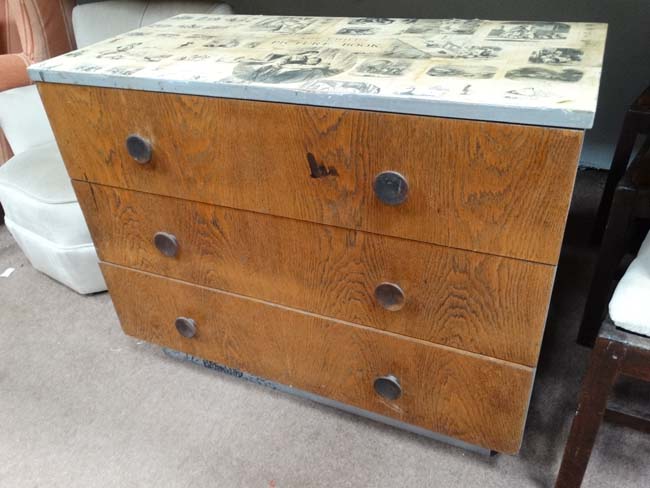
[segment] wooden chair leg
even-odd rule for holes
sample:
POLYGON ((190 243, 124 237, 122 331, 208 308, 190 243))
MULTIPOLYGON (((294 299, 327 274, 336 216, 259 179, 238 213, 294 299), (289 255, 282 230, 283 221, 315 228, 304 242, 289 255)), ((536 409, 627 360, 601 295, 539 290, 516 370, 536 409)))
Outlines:
POLYGON ((577 488, 581 485, 602 420, 607 406, 607 402, 610 391, 620 374, 627 349, 622 344, 599 337, 592 353, 589 367, 583 383, 578 405, 564 453, 555 488, 577 488))
POLYGON ((616 187, 626 171, 637 137, 636 118, 636 114, 628 112, 624 120, 623 126, 617 144, 611 166, 603 193, 596 216, 592 236, 592 244, 599 244, 602 240, 605 230, 616 187))
POLYGON ((632 188, 618 187, 615 193, 604 238, 587 298, 583 316, 578 335, 577 342, 582 345, 589 347, 593 347, 601 325, 606 313, 611 291, 611 287, 618 267, 625 250, 625 240, 635 203, 636 193, 632 188))

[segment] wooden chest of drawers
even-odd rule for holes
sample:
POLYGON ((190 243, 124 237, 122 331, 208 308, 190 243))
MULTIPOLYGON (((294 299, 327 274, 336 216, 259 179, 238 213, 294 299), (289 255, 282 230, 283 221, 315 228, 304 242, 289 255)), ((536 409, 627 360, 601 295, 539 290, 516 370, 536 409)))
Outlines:
MULTIPOLYGON (((47 80, 58 68, 39 67, 31 72, 40 83, 40 92, 102 263, 102 269, 125 333, 354 407, 496 451, 515 453, 519 450, 582 138, 583 130, 367 110, 193 95, 190 88, 172 93, 112 82, 84 81, 79 65, 67 71, 80 76, 47 80)), ((96 60, 113 58, 97 47, 96 60)), ((223 18, 204 16, 200 22, 221 22, 223 18)))

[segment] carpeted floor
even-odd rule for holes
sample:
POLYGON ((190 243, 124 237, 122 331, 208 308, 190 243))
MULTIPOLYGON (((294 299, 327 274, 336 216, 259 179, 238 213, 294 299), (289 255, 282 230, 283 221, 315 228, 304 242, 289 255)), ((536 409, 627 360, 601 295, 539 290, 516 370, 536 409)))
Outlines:
MULTIPOLYGON (((604 179, 602 172, 582 171, 579 175, 553 297, 522 451, 518 457, 503 455, 484 457, 255 385, 188 363, 170 359, 157 347, 123 336, 107 293, 83 298, 32 269, 4 227, 0 227, 0 273, 9 266, 17 269, 9 278, 0 278, 0 488, 39 487, 445 487, 542 487, 553 486, 589 352, 574 343, 595 254, 585 246, 591 221, 604 179)), ((584 483, 584 487, 650 487, 650 437, 619 426, 603 425, 584 483)), ((630 382, 620 386, 617 395, 641 408, 650 409, 650 388, 630 382)))

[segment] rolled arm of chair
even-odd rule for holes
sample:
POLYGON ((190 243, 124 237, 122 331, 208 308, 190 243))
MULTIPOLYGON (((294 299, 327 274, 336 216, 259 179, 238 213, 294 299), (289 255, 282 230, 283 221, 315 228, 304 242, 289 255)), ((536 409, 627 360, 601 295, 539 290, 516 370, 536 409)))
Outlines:
POLYGON ((23 54, 17 53, 19 54, 4 54, 0 55, 0 92, 13 88, 27 85, 31 83, 27 72, 27 68, 30 64, 27 57, 23 54))

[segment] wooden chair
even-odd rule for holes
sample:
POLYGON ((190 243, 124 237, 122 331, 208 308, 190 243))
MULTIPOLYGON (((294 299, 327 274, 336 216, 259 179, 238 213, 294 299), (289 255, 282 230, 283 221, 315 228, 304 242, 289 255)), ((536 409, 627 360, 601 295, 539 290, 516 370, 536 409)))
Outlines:
POLYGON ((579 402, 556 483, 556 488, 573 488, 581 485, 602 419, 650 433, 650 419, 607 407, 609 393, 621 374, 650 382, 650 338, 644 337, 619 329, 608 319, 600 330, 592 355, 587 374, 583 382, 579 402))
POLYGON ((594 280, 589 294, 585 316, 580 333, 582 341, 587 344, 595 344, 566 447, 555 488, 567 488, 580 487, 600 425, 603 419, 650 433, 650 420, 615 409, 607 407, 609 393, 620 376, 624 375, 650 382, 650 336, 650 307, 646 306, 650 294, 650 234, 646 235, 636 257, 629 266, 616 286, 614 294, 610 302, 611 291, 616 281, 617 270, 626 251, 630 232, 637 217, 650 217, 650 140, 644 145, 616 187, 594 280))
POLYGON ((577 341, 581 345, 593 347, 600 327, 606 315, 608 304, 622 260, 626 253, 633 233, 635 221, 640 218, 650 219, 650 136, 645 142, 630 165, 625 175, 616 186, 607 225, 594 275, 587 299, 577 341))
POLYGON ((650 136, 650 85, 645 90, 632 104, 626 114, 604 190, 597 213, 592 238, 594 244, 601 243, 605 230, 616 187, 623 176, 629 163, 635 145, 639 136, 650 136))

